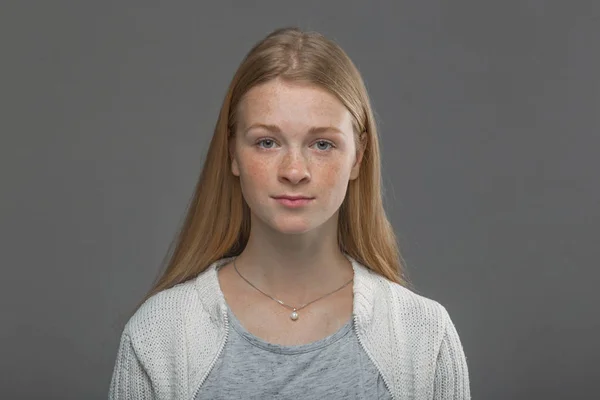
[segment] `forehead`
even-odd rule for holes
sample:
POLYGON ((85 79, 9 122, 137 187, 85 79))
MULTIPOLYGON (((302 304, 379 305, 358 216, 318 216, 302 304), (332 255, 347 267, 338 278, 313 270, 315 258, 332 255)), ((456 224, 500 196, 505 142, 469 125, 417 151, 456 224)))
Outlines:
POLYGON ((338 127, 341 131, 351 128, 351 114, 338 98, 327 90, 313 84, 294 82, 288 82, 276 79, 251 88, 243 97, 239 106, 240 127, 249 126, 256 123, 302 126, 328 125, 338 127))

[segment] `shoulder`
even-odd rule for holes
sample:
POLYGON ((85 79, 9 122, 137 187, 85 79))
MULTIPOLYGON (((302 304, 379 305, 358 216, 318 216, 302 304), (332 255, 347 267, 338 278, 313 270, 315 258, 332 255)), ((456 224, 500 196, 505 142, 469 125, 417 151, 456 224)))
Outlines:
POLYGON ((133 391, 140 390, 135 376, 146 376, 147 380, 152 382, 152 390, 161 398, 182 398, 187 395, 187 379, 198 380, 217 350, 221 331, 222 324, 214 323, 217 319, 211 311, 212 306, 218 304, 218 297, 214 288, 214 277, 208 269, 193 279, 157 293, 145 301, 128 321, 123 331, 118 356, 118 365, 115 373, 123 382, 116 381, 115 385, 134 385, 133 391))
MULTIPOLYGON (((119 359, 125 360, 123 365, 135 365, 146 374, 156 387, 157 392, 171 393, 175 384, 180 389, 187 387, 187 379, 197 382, 208 367, 208 363, 213 360, 223 339, 223 323, 219 316, 223 314, 218 289, 218 282, 213 268, 209 268, 193 279, 157 293, 144 302, 129 320, 123 330, 119 354, 119 359)), ((181 392, 168 398, 182 398, 181 392)))
POLYGON ((185 327, 206 313, 201 310, 203 306, 196 288, 200 276, 157 293, 145 301, 136 311, 126 324, 123 334, 127 336, 135 347, 147 346, 159 343, 165 344, 176 341, 184 334, 185 327))
POLYGON ((411 318, 419 321, 423 324, 442 329, 447 324, 449 317, 447 310, 441 303, 435 300, 416 293, 410 289, 394 282, 386 280, 393 302, 396 307, 396 311, 408 318, 411 318))
MULTIPOLYGON (((373 282, 374 304, 381 310, 386 310, 386 318, 396 332, 413 337, 421 337, 430 341, 440 343, 451 320, 447 310, 440 302, 417 293, 407 287, 391 281, 371 270, 370 275, 373 282)), ((381 318, 383 313, 377 313, 381 318)))
POLYGON ((412 353, 414 358, 424 357, 430 365, 436 358, 449 331, 453 331, 453 323, 446 308, 440 302, 416 293, 408 288, 384 278, 383 286, 388 290, 381 290, 380 295, 387 304, 387 324, 394 334, 394 341, 406 343, 407 347, 404 351, 408 354, 412 353))
MULTIPOLYGON (((392 358, 396 360, 403 360, 407 365, 411 365, 410 371, 419 371, 419 376, 411 382, 404 381, 404 377, 400 374, 398 387, 402 388, 412 384, 417 392, 422 394, 424 398, 431 398, 431 390, 434 386, 435 397, 444 398, 469 399, 469 380, 465 355, 457 332, 446 308, 437 301, 414 292, 408 288, 386 280, 388 289, 389 312, 386 318, 396 352, 392 358)), ((397 367, 392 370, 397 371, 397 367)))
POLYGON ((444 330, 449 319, 447 310, 437 301, 414 292, 409 288, 392 281, 368 267, 351 258, 355 269, 355 296, 359 296, 355 303, 357 312, 368 321, 370 314, 373 318, 387 320, 393 324, 395 330, 412 331, 419 334, 425 331, 433 333, 439 336, 437 332, 444 330))

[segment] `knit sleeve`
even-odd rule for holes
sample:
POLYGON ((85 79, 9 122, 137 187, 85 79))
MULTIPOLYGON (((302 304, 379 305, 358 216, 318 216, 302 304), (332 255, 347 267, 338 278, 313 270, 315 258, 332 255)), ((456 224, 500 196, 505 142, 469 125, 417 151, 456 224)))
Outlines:
POLYGON ((468 371, 466 359, 458 334, 454 325, 446 312, 447 321, 445 334, 438 354, 437 359, 434 381, 434 400, 469 400, 471 397, 468 371))
POLYGON ((138 358, 132 345, 130 337, 124 332, 122 335, 115 365, 110 386, 109 395, 109 400, 121 400, 154 399, 155 397, 152 388, 151 382, 146 372, 143 368, 138 358))

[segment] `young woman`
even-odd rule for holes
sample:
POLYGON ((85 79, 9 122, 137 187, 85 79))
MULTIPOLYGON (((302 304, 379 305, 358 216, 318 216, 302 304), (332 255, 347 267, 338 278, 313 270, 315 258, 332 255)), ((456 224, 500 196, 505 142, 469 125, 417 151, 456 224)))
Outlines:
POLYGON ((366 89, 359 72, 341 48, 321 35, 292 28, 276 30, 256 45, 244 59, 232 81, 222 107, 199 181, 167 270, 126 325, 122 335, 110 389, 110 399, 469 399, 470 393, 466 361, 458 334, 444 306, 411 291, 403 276, 401 259, 392 228, 386 217, 381 196, 380 155, 375 123, 366 89))

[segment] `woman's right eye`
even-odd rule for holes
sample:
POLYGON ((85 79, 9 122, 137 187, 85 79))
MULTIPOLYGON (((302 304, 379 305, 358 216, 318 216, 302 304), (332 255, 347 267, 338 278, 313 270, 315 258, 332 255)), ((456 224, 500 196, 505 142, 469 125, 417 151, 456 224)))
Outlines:
POLYGON ((265 148, 271 148, 270 144, 271 145, 275 143, 274 142, 272 139, 262 139, 256 142, 259 147, 265 148), (261 143, 266 144, 266 147, 264 146, 260 146, 261 143))

